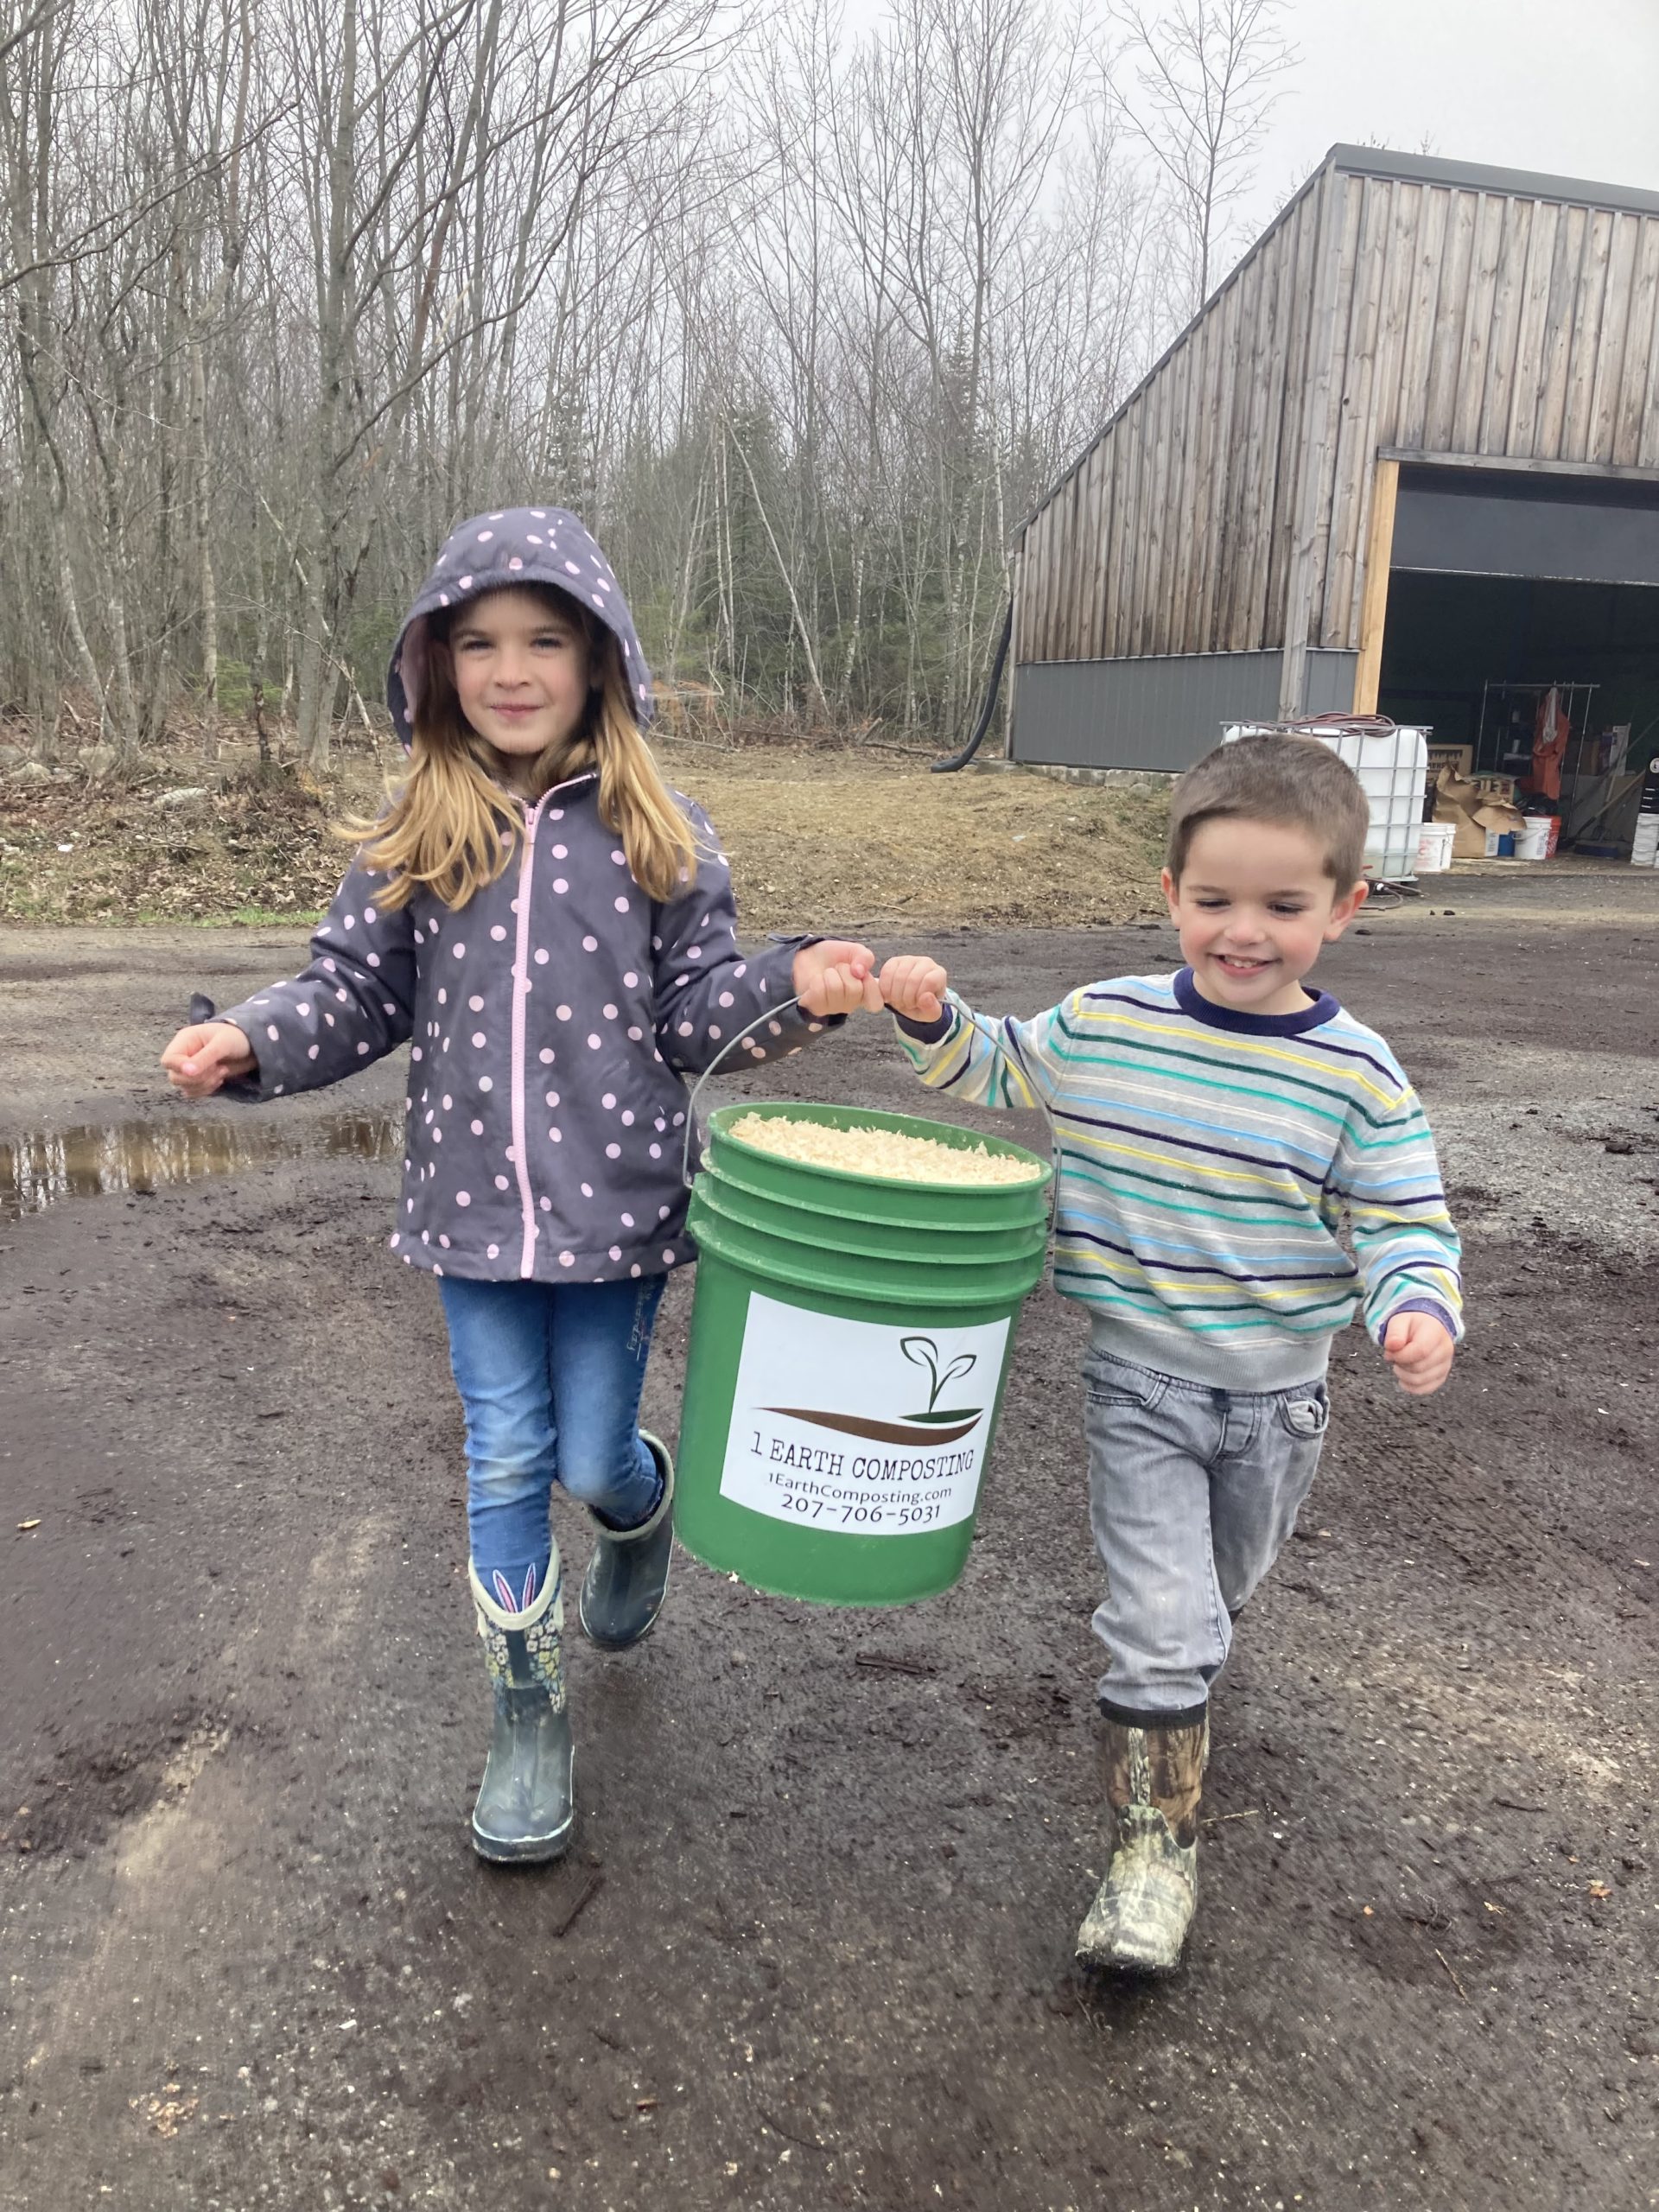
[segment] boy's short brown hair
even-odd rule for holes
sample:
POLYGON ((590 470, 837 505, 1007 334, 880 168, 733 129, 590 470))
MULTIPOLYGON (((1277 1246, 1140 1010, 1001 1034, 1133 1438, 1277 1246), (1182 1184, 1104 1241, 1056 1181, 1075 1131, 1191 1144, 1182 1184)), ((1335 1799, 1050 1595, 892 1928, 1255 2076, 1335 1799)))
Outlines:
POLYGON ((1309 737, 1262 733, 1221 744, 1190 768, 1174 785, 1169 823, 1166 865, 1179 884, 1194 834, 1206 822, 1220 819, 1256 821, 1304 830, 1323 847, 1325 871, 1344 894, 1361 880, 1370 817, 1367 797, 1354 771, 1324 743, 1309 737))

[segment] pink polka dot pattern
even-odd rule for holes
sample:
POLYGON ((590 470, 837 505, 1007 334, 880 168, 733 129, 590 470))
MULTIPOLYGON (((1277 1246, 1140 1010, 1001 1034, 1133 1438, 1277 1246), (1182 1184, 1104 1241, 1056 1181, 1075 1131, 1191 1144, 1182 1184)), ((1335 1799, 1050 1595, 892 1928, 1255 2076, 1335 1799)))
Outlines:
MULTIPOLYGON (((384 877, 354 868, 315 940, 312 965, 296 981, 271 985, 242 1025, 258 1045, 257 1095, 271 1097, 332 1082, 401 1045, 409 1046, 408 1148, 393 1247, 404 1263, 500 1281, 636 1281, 688 1260, 677 1134, 685 1125, 685 1084, 764 1014, 770 1017, 740 1048, 745 1066, 778 1058, 826 1028, 793 1008, 793 946, 778 943, 747 961, 739 955, 728 868, 705 817, 685 801, 699 855, 665 900, 647 900, 631 876, 625 842, 600 819, 591 772, 524 810, 503 874, 453 913, 425 892, 389 909, 384 877), (562 998, 546 988, 556 965, 562 998)), ((510 509, 456 529, 396 647, 387 690, 395 725, 406 735, 426 659, 425 616, 506 581, 564 580, 620 639, 631 683, 649 705, 650 681, 625 607, 602 557, 575 518, 510 509)))

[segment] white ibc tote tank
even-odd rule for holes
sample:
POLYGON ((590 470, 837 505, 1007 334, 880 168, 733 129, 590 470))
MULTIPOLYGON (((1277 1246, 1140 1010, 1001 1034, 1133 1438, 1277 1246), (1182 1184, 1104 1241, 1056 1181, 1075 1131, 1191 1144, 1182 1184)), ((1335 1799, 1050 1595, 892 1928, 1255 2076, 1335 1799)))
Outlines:
POLYGON ((1428 730, 1421 727, 1396 725, 1386 717, 1332 715, 1289 723, 1236 723, 1224 728, 1225 742, 1255 734, 1281 734, 1316 740, 1337 753, 1355 771, 1367 795, 1371 824, 1364 849, 1368 869, 1377 881, 1403 881, 1415 879, 1427 787, 1428 730))

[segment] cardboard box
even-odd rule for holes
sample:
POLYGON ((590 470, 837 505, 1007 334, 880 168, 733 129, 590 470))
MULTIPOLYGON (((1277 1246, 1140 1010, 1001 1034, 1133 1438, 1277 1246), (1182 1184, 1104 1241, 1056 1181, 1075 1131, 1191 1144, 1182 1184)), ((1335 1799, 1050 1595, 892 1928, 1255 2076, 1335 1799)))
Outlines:
POLYGON ((1459 776, 1453 768, 1442 769, 1434 785, 1434 819, 1453 824, 1452 858, 1488 858, 1496 849, 1497 837, 1517 833, 1524 826, 1525 817, 1513 804, 1489 795, 1482 787, 1482 780, 1459 776))
POLYGON ((1442 768, 1449 768, 1463 779, 1472 777, 1475 749, 1472 745, 1429 742, 1427 747, 1427 778, 1432 786, 1442 768))
POLYGON ((1475 817, 1476 822, 1485 833, 1485 857, 1494 857, 1499 854, 1499 839, 1517 837, 1525 826, 1526 818, 1517 809, 1499 805, 1483 807, 1475 817))

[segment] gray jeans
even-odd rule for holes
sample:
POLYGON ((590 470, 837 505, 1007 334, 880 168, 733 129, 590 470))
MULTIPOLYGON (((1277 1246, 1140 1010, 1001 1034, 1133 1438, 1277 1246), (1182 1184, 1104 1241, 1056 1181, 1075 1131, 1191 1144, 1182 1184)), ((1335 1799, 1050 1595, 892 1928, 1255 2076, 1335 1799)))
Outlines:
POLYGON ((1289 1536, 1318 1465, 1330 1410, 1323 1381, 1267 1394, 1231 1391, 1180 1380, 1092 1350, 1084 1361, 1085 1425, 1089 1447, 1091 1528, 1107 1572, 1108 1594, 1092 1623, 1110 1658, 1099 1693, 1103 1708, 1117 1719, 1195 1720, 1229 1652, 1232 1624, 1289 1536))

